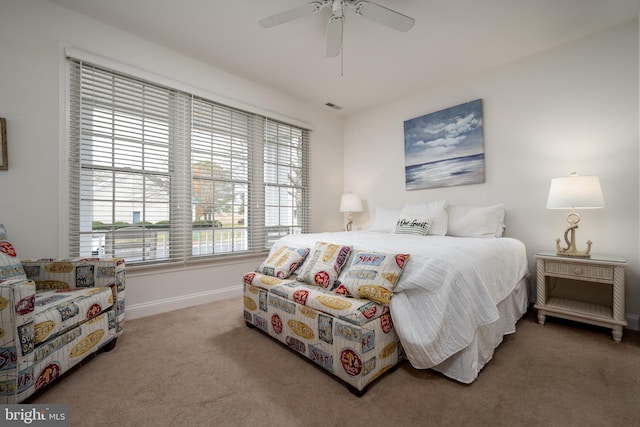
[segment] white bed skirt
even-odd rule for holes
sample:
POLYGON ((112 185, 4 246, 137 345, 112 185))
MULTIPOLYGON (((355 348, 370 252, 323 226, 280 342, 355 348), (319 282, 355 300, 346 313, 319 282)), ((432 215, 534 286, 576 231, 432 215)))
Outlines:
POLYGON ((494 322, 480 326, 477 331, 471 343, 465 348, 432 368, 448 377, 460 382, 468 384, 474 381, 483 367, 490 361, 496 348, 503 340, 503 335, 514 333, 516 329, 516 324, 528 308, 528 275, 518 283, 510 294, 497 305, 500 315, 499 319, 494 322))

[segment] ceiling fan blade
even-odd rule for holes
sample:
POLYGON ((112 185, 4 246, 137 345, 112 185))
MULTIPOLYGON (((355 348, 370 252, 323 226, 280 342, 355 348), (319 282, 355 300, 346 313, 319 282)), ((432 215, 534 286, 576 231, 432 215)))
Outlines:
POLYGON ((308 4, 290 9, 267 17, 263 18, 258 21, 261 26, 265 28, 269 28, 278 25, 303 17, 317 12, 324 7, 323 3, 317 1, 313 1, 308 4))
POLYGON ((338 16, 332 15, 328 22, 327 32, 326 47, 326 57, 333 57, 337 56, 340 52, 342 46, 343 28, 343 24, 344 20, 343 16, 338 16))
POLYGON ((399 31, 406 32, 412 28, 415 22, 413 18, 402 14, 372 2, 368 1, 359 1, 354 4, 354 12, 364 17, 391 28, 399 31))

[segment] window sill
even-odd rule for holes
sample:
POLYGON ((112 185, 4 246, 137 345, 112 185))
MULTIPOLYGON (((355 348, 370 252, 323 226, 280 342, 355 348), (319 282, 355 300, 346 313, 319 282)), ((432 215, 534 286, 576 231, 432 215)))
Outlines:
POLYGON ((200 259, 196 259, 180 262, 134 265, 127 265, 126 270, 128 276, 141 276, 177 272, 188 270, 213 268, 230 265, 235 265, 249 263, 255 263, 256 267, 268 254, 268 252, 263 253, 246 255, 239 255, 223 256, 214 258, 200 259))

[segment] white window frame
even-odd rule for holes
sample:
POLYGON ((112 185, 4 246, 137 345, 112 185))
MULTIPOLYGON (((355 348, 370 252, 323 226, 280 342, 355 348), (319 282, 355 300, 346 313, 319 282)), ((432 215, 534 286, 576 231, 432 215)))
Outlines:
MULTIPOLYGON (((231 257, 266 252, 276 238, 290 232, 308 232, 310 225, 309 193, 310 189, 309 177, 307 172, 309 160, 309 126, 300 127, 304 135, 304 173, 302 189, 303 198, 302 207, 304 211, 301 215, 302 222, 295 230, 284 227, 275 227, 280 231, 270 236, 264 224, 265 209, 264 198, 263 172, 254 166, 249 168, 248 183, 252 193, 246 207, 248 211, 246 219, 249 223, 247 228, 248 238, 248 250, 231 251, 220 254, 214 253, 203 256, 194 256, 185 245, 184 252, 179 256, 169 258, 133 261, 133 265, 151 264, 186 263, 196 260, 215 259, 222 257, 231 257), (258 233, 255 224, 261 220, 261 225, 257 225, 258 233)), ((148 73, 107 60, 101 57, 71 48, 65 48, 65 63, 67 58, 89 62, 101 68, 108 68, 117 73, 133 75, 135 79, 147 80, 151 83, 172 88, 176 90, 182 90, 186 87, 179 83, 156 76, 150 80, 148 73)), ((67 98, 66 103, 67 107, 65 120, 66 126, 64 139, 65 151, 69 154, 71 132, 69 127, 70 119, 70 94, 71 66, 67 65, 65 92, 67 98)), ((66 224, 70 236, 76 232, 78 224, 71 219, 71 211, 74 207, 70 187, 73 176, 70 172, 64 185, 67 190, 68 204, 70 211, 61 221, 66 224)), ((264 154, 265 135, 251 143, 252 156, 264 154)), ((69 254, 78 256, 95 255, 75 251, 78 246, 75 241, 69 241, 69 254)), ((300 123, 294 124, 286 123, 279 121, 276 114, 271 115, 276 118, 262 117, 265 121, 273 123, 280 123, 284 126, 299 127, 300 123)), ((178 225, 183 228, 193 224, 191 220, 178 225)), ((238 110, 238 106, 224 106, 230 108, 238 110)), ((260 113, 248 112, 248 114, 260 116, 260 113)), ((228 102, 232 104, 243 104, 238 102, 228 102)), ((191 177, 189 177, 189 187, 191 187, 191 177)), ((215 103, 220 103, 209 99, 206 100, 215 103)), ((190 95, 195 96, 202 98, 202 95, 190 95)), ((258 160, 261 165, 264 161, 258 160)))

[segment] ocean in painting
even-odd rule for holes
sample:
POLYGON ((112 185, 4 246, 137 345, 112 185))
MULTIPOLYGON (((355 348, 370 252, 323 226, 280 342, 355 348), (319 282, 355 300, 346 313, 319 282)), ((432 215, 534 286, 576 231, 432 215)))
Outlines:
POLYGON ((442 160, 409 166, 405 167, 405 173, 406 189, 411 190, 442 187, 484 183, 484 153, 479 154, 442 160))

